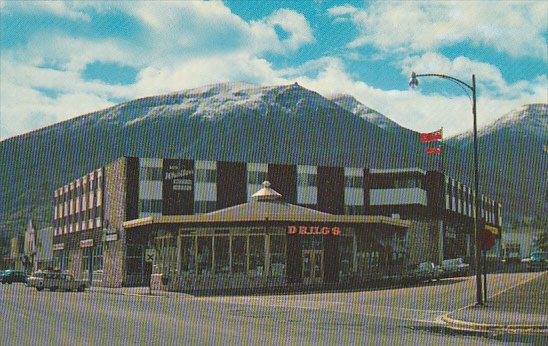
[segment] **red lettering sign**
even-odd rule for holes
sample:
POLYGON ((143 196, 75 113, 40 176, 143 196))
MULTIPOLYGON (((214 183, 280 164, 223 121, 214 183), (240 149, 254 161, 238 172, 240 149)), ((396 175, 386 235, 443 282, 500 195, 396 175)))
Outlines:
POLYGON ((309 226, 303 225, 295 226, 297 225, 292 225, 287 227, 287 234, 292 235, 297 233, 301 235, 329 235, 329 234, 337 236, 341 234, 342 231, 340 227, 316 226, 309 226))

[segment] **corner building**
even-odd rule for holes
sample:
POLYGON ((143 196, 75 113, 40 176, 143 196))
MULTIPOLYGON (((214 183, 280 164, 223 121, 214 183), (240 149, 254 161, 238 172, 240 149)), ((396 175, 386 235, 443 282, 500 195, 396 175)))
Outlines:
MULTIPOLYGON (((440 258, 467 257, 474 243, 469 234, 474 230, 465 187, 438 172, 427 172, 420 170, 372 170, 368 168, 189 160, 177 159, 123 157, 56 190, 54 197, 54 265, 98 285, 113 287, 153 284, 156 288, 183 291, 238 289, 256 289, 294 285, 339 285, 358 284, 403 273, 409 264, 426 260, 437 262, 440 258)), ((484 204, 494 209, 488 216, 500 230, 500 203, 484 204)))

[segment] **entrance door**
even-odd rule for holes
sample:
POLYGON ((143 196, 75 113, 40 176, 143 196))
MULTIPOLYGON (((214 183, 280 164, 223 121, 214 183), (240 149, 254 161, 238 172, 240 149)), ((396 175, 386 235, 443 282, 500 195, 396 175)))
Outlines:
POLYGON ((323 250, 307 250, 303 251, 302 260, 302 273, 303 283, 307 284, 318 283, 323 283, 323 250))

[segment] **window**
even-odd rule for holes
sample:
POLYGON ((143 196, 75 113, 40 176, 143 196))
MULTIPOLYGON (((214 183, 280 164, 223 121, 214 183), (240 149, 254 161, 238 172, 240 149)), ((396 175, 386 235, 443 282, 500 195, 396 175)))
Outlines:
POLYGON ((262 276, 264 267, 264 261, 265 257, 264 252, 264 235, 254 235, 249 237, 249 270, 251 273, 251 275, 262 276))
POLYGON ((195 177, 196 182, 210 182, 212 183, 216 182, 216 172, 215 170, 205 169, 198 169, 196 172, 196 179, 195 177))
POLYGON ((181 238, 181 258, 180 267, 181 273, 192 274, 195 272, 195 237, 191 236, 186 236, 181 238))
POLYGON ((297 178, 297 182, 298 186, 317 186, 317 176, 316 174, 306 173, 298 173, 297 178))
POLYGON ((232 236, 232 273, 244 273, 247 269, 247 236, 232 236))
POLYGON ((251 184, 261 184, 265 181, 268 180, 267 175, 268 177, 267 172, 263 171, 249 171, 248 174, 248 183, 251 184))
POLYGON ((158 167, 140 167, 139 173, 139 177, 141 181, 145 180, 150 181, 158 181, 162 180, 162 168, 158 167))
POLYGON ((271 262, 270 267, 272 277, 283 277, 285 274, 285 236, 279 235, 270 235, 270 244, 271 262))
POLYGON ((162 213, 162 200, 156 200, 142 199, 140 200, 139 201, 139 211, 143 213, 162 213))
MULTIPOLYGON (((156 273, 169 275, 176 271, 176 245, 175 238, 168 236, 170 237, 158 238, 155 239, 155 248, 157 255, 155 259, 155 268, 154 272, 156 273)), ((129 251, 129 245, 128 248, 129 251)))
POLYGON ((103 270, 103 248, 101 243, 94 248, 93 253, 93 271, 99 271, 103 270))
POLYGON ((229 236, 217 236, 214 238, 215 254, 215 273, 226 273, 230 272, 229 259, 229 236))
POLYGON ((353 268, 353 237, 347 236, 340 236, 339 241, 339 276, 347 276, 352 272, 353 268))
POLYGON ((216 206, 216 202, 214 201, 195 201, 194 204, 194 212, 195 214, 206 213, 210 212, 215 211, 216 206))
POLYGON ((363 186, 363 180, 364 178, 360 176, 345 176, 345 181, 344 185, 345 187, 349 187, 362 188, 363 186))
POLYGON ((198 243, 198 254, 197 273, 203 275, 211 273, 212 259, 212 237, 198 237, 197 241, 198 243))

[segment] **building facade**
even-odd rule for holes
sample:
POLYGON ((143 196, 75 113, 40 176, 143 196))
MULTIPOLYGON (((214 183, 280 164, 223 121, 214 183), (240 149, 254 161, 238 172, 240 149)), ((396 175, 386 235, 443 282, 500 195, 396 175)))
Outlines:
MULTIPOLYGON (((473 243, 473 210, 472 195, 469 188, 438 172, 428 172, 416 169, 398 170, 373 170, 367 168, 171 159, 123 157, 57 189, 54 195, 54 266, 70 272, 95 284, 115 287, 146 284, 157 276, 171 277, 172 289, 207 286, 232 287, 228 282, 248 282, 243 286, 258 282, 257 277, 273 277, 280 273, 282 279, 262 283, 268 285, 308 281, 309 272, 303 268, 321 263, 321 282, 339 282, 359 273, 373 272, 384 275, 411 263, 455 257, 469 258, 473 243), (263 181, 269 181, 271 188, 279 194, 275 207, 284 202, 284 208, 274 208, 282 214, 299 207, 302 214, 315 216, 304 220, 291 213, 280 219, 243 219, 229 210, 237 206, 254 206, 252 195, 264 189, 263 181), (294 237, 292 227, 339 227, 340 234, 325 237, 308 234, 294 237), (215 273, 224 275, 225 279, 211 282, 210 277, 215 273), (234 279, 236 274, 245 272, 246 279, 234 279), (366 267, 364 263, 377 266, 375 270, 366 267)), ((487 200, 482 205, 482 211, 489 223, 501 229, 500 204, 487 200)), ((264 213, 260 209, 250 213, 258 217, 264 213)))

